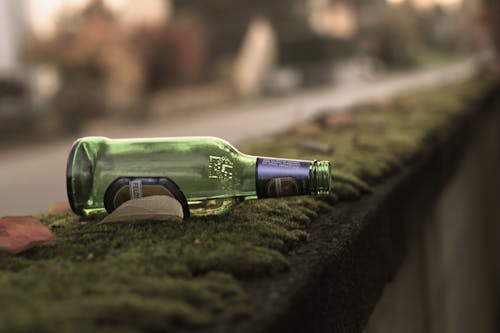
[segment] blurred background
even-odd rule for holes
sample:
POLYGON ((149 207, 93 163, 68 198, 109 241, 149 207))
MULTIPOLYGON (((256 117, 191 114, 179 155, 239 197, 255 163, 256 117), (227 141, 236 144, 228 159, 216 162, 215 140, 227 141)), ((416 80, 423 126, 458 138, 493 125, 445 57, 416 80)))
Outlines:
POLYGON ((283 94, 324 84, 340 84, 346 81, 372 80, 392 72, 425 67, 459 58, 488 47, 489 41, 481 23, 489 11, 482 11, 482 3, 472 0, 379 0, 369 1, 317 0, 241 1, 217 0, 148 0, 137 2, 126 0, 0 0, 0 132, 3 146, 13 140, 25 140, 32 137, 43 138, 76 133, 95 119, 118 118, 120 122, 133 121, 188 110, 205 108, 241 99, 283 94))
POLYGON ((3 193, 0 208, 1 215, 36 213, 44 210, 53 202, 65 200, 65 160, 73 140, 84 135, 124 137, 188 135, 216 135, 235 142, 279 130, 326 108, 341 108, 369 99, 384 97, 400 90, 471 75, 476 60, 492 56, 493 40, 499 36, 499 26, 493 27, 496 2, 479 0, 277 0, 271 2, 262 0, 142 0, 0 0, 0 189, 3 193))

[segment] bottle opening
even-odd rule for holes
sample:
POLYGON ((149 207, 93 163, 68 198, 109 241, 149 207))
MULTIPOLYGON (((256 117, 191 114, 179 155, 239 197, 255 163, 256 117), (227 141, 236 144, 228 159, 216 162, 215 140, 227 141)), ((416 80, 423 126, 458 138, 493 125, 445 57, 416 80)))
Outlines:
POLYGON ((66 177, 66 181, 67 195, 70 206, 72 210, 76 214, 80 213, 80 209, 78 209, 75 205, 74 193, 73 186, 73 167, 75 156, 76 148, 79 144, 79 140, 78 140, 73 143, 73 144, 69 155, 67 160, 66 177))
POLYGON ((88 201, 91 195, 93 176, 93 163, 86 147, 85 143, 78 139, 73 145, 68 157, 66 175, 66 180, 68 200, 72 209, 75 214, 82 215, 86 214, 84 208, 84 202, 88 201))
POLYGON ((331 189, 331 163, 328 161, 313 161, 310 166, 310 174, 311 194, 315 196, 329 196, 331 189))

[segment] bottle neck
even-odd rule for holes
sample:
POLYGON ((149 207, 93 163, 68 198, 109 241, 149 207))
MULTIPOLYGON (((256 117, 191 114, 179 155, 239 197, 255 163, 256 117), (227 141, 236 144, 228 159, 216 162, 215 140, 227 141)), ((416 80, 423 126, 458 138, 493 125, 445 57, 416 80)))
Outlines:
POLYGON ((318 161, 314 160, 316 161, 311 162, 310 169, 311 194, 315 196, 327 196, 330 194, 332 182, 331 171, 331 163, 328 161, 318 161))
POLYGON ((304 195, 325 196, 330 193, 331 181, 331 166, 329 161, 311 161, 293 160, 269 158, 257 158, 256 183, 257 197, 262 198, 304 195))

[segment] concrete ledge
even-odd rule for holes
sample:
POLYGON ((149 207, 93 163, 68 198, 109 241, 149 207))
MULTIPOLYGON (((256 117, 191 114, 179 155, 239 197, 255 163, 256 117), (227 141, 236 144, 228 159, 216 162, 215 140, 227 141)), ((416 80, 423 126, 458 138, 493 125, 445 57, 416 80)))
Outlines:
POLYGON ((324 117, 259 142, 252 142, 241 150, 250 154, 309 159, 320 158, 333 160, 336 165, 332 174, 334 181, 333 194, 324 202, 305 197, 250 201, 238 206, 229 215, 206 218, 193 218, 182 224, 160 223, 105 225, 83 220, 69 213, 41 215, 40 220, 62 237, 17 256, 0 256, 0 298, 4 307, 0 316, 0 332, 46 331, 107 332, 111 330, 133 332, 193 331, 242 332, 272 332, 285 330, 295 332, 360 332, 368 321, 388 282, 394 279, 396 272, 423 231, 423 227, 440 191, 451 178, 467 146, 493 115, 494 90, 483 99, 487 81, 480 79, 446 88, 439 92, 422 92, 373 105, 363 106, 351 113, 324 117), (330 147, 323 152, 298 145, 296 141, 309 139, 330 147))
POLYGON ((393 279, 398 268, 406 256, 412 240, 422 235, 426 221, 434 209, 434 203, 457 169, 469 143, 500 110, 498 103, 500 89, 498 85, 483 97, 469 105, 476 111, 454 121, 440 130, 437 140, 428 144, 403 172, 390 178, 375 188, 373 194, 364 196, 357 202, 340 202, 308 228, 309 241, 289 256, 291 270, 285 274, 245 284, 245 289, 252 297, 252 305, 257 310, 252 319, 235 325, 221 327, 216 331, 225 332, 361 332, 365 326, 382 293, 384 286, 393 279))

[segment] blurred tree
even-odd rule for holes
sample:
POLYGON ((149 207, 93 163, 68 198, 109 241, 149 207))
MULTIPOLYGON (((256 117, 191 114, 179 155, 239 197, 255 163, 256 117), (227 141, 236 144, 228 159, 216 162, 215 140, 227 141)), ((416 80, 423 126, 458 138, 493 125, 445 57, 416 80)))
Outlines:
MULTIPOLYGON (((176 12, 195 12, 202 20, 206 27, 209 46, 207 60, 209 67, 217 68, 216 63, 222 59, 234 59, 238 53, 251 20, 256 17, 260 17, 269 21, 276 35, 278 65, 292 66, 308 72, 310 67, 319 67, 330 62, 337 57, 352 54, 354 50, 354 44, 352 40, 336 38, 319 34, 311 27, 309 5, 310 1, 302 0, 243 0, 239 1, 223 0, 204 1, 200 0, 173 0, 173 6, 176 12)), ((318 75, 317 70, 314 76, 318 75)))
POLYGON ((497 53, 500 60, 500 17, 499 19, 500 11, 500 2, 497 0, 483 0, 484 2, 483 14, 483 18, 489 26, 491 33, 492 40, 496 47, 497 53))
POLYGON ((143 114, 145 110, 141 107, 146 94, 170 86, 192 83, 199 79, 203 63, 204 51, 202 28, 193 20, 176 19, 170 24, 145 25, 131 30, 121 25, 114 13, 107 8, 102 0, 93 0, 80 12, 61 17, 55 35, 51 40, 38 42, 29 52, 36 62, 46 62, 54 64, 58 70, 62 82, 61 87, 55 98, 54 104, 67 129, 75 130, 89 117, 113 113, 124 116, 143 114))
POLYGON ((81 12, 62 17, 55 35, 51 40, 38 42, 29 52, 36 62, 46 62, 54 64, 58 70, 62 83, 60 89, 55 97, 54 105, 67 130, 73 131, 79 128, 86 118, 103 115, 114 110, 125 112, 138 107, 142 92, 143 73, 138 55, 121 30, 112 12, 107 9, 102 0, 93 0, 81 12))
POLYGON ((273 1, 257 0, 243 0, 239 1, 223 0, 206 1, 202 0, 173 0, 173 6, 176 12, 194 12, 204 23, 207 29, 207 36, 210 47, 208 61, 213 64, 218 59, 237 54, 246 31, 252 18, 261 17, 268 19, 272 24, 280 41, 299 37, 307 27, 306 8, 306 0, 277 0, 273 1))
POLYGON ((162 26, 150 27, 146 26, 138 30, 134 35, 134 47, 138 50, 145 73, 145 85, 144 87, 147 92, 153 92, 168 87, 188 84, 196 82, 200 79, 203 74, 203 70, 205 51, 205 45, 201 28, 194 20, 185 22, 179 21, 175 21, 166 26, 162 26))
POLYGON ((418 28, 421 33, 423 42, 425 46, 439 51, 449 52, 453 52, 458 50, 463 42, 463 36, 459 36, 459 26, 458 17, 455 11, 446 10, 439 5, 436 5, 427 10, 421 10, 418 14, 418 28))
POLYGON ((381 60, 388 67, 398 68, 405 67, 411 67, 417 65, 418 61, 418 49, 423 45, 418 27, 418 17, 415 9, 409 4, 403 4, 389 8, 385 2, 385 5, 378 1, 378 5, 371 4, 370 6, 360 5, 361 27, 360 32, 358 37, 360 48, 369 55, 381 60))

